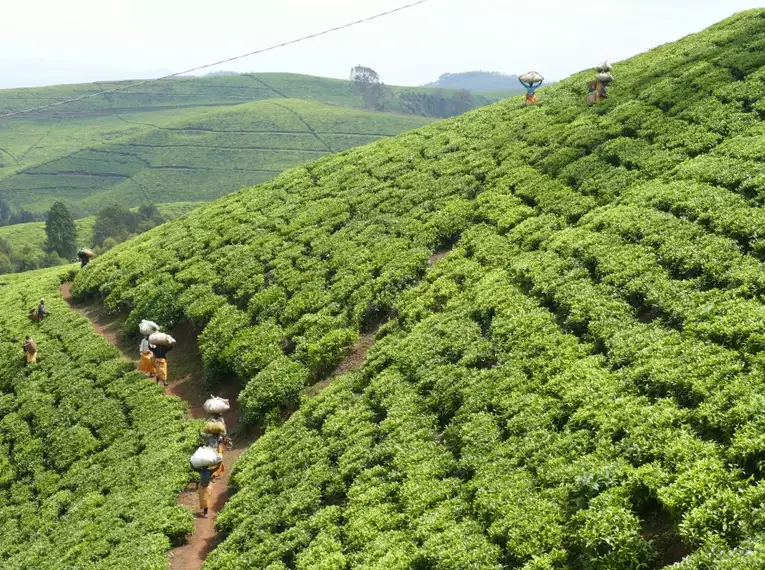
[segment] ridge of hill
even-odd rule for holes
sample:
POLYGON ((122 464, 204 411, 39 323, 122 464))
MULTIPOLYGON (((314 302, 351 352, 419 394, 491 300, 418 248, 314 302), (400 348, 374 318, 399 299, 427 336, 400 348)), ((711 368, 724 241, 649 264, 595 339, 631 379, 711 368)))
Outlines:
POLYGON ((51 269, 0 278, 0 303, 4 307, 0 324, 0 534, 0 560, 3 568, 52 570, 62 568, 161 568, 167 565, 166 553, 173 543, 180 543, 193 526, 193 516, 175 501, 189 479, 188 458, 198 438, 200 423, 185 420, 185 405, 179 398, 169 398, 134 369, 133 364, 119 357, 119 351, 94 332, 88 321, 72 312, 58 294, 62 269, 51 269), (25 366, 21 343, 30 334, 38 346, 38 363, 25 366), (31 322, 26 314, 44 296, 50 314, 41 323, 31 322))
POLYGON ((587 70, 539 92, 540 104, 529 107, 514 99, 293 169, 270 182, 232 194, 111 250, 81 271, 74 284, 76 296, 100 295, 108 307, 130 311, 129 326, 147 317, 169 326, 185 316, 200 330, 199 344, 209 378, 233 371, 245 385, 239 397, 246 420, 275 425, 239 459, 231 479, 237 490, 216 522, 223 539, 207 560, 206 568, 420 568, 627 569, 649 568, 754 570, 765 565, 765 521, 760 513, 765 487, 762 395, 765 390, 765 264, 762 161, 765 108, 765 10, 751 10, 701 32, 614 65, 615 84, 602 104, 585 106, 587 70), (363 333, 378 330, 362 368, 305 395, 304 388, 323 383, 363 333), (298 410, 281 424, 284 410, 298 410))
MULTIPOLYGON (((148 83, 136 88, 69 104, 64 108, 54 110, 49 113, 34 113, 33 118, 44 120, 50 116, 86 115, 119 113, 188 107, 227 106, 274 98, 290 98, 305 99, 352 108, 364 108, 363 98, 352 81, 291 73, 247 73, 222 76, 182 77, 148 83)), ((30 88, 0 90, 0 113, 10 112, 103 91, 131 83, 130 81, 118 81, 30 88)), ((388 111, 407 112, 406 94, 432 93, 436 90, 420 87, 390 86, 392 97, 388 111)), ((493 101, 476 94, 472 100, 473 106, 483 106, 493 101)), ((448 90, 446 96, 453 95, 455 90, 448 90)))
POLYGON ((431 88, 463 89, 484 94, 489 92, 504 91, 518 93, 524 93, 524 88, 520 85, 518 75, 510 75, 499 72, 475 71, 467 71, 469 72, 448 73, 444 73, 434 82, 425 84, 424 87, 431 88))
MULTIPOLYGON (((426 124, 434 116, 447 116, 497 100, 503 94, 473 95, 469 100, 457 102, 457 92, 392 86, 385 113, 365 111, 362 97, 350 81, 289 74, 269 73, 200 78, 184 78, 152 83, 130 90, 72 103, 52 111, 0 119, 0 197, 17 209, 44 210, 56 199, 62 200, 80 217, 93 213, 98 206, 114 199, 127 206, 138 204, 140 194, 159 194, 158 188, 167 187, 167 195, 154 200, 208 201, 229 191, 267 180, 284 169, 311 160, 330 150, 339 150, 426 124), (156 151, 159 130, 166 135, 190 135, 180 144, 174 144, 175 150, 156 151), (239 131, 213 137, 217 119, 230 123, 234 117, 242 121, 239 131), (190 178, 203 177, 207 182, 193 185, 196 193, 189 197, 190 178), (208 137, 200 143, 203 131, 191 127, 204 124, 208 137), (234 159, 239 168, 228 165, 234 159)), ((17 110, 112 88, 123 83, 93 84, 30 89, 0 90, 0 113, 17 110)), ((222 130, 235 131, 228 123, 222 130)))

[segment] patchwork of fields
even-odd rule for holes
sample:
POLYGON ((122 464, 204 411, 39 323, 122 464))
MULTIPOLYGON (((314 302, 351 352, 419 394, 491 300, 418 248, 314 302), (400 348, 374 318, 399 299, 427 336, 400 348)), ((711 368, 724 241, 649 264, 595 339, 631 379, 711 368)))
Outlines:
MULTIPOLYGON (((228 192, 271 179, 283 170, 331 153, 419 127, 434 120, 415 104, 419 95, 437 95, 448 100, 456 95, 454 91, 393 87, 387 113, 364 112, 362 97, 351 82, 290 74, 250 74, 227 77, 177 79, 148 84, 142 87, 72 103, 51 111, 0 120, 0 196, 14 207, 42 212, 55 200, 62 200, 80 216, 91 214, 106 203, 115 202, 131 207, 143 201, 209 201, 228 192)), ((94 84, 0 91, 0 114, 112 88, 118 84, 94 84)), ((503 94, 473 95, 467 104, 473 109, 499 99, 503 94)))

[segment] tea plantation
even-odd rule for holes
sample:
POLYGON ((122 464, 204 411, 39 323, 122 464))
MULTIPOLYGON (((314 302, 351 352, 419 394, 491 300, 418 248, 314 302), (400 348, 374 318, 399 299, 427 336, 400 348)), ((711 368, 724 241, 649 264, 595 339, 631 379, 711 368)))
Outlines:
POLYGON ((155 569, 167 567, 166 552, 192 528, 192 515, 175 500, 189 478, 188 455, 196 442, 198 425, 184 419, 186 405, 176 398, 166 398, 110 345, 93 331, 89 322, 71 312, 58 294, 61 268, 0 278, 0 302, 4 310, 0 325, 0 548, 0 560, 4 569, 115 568, 155 569), (38 343, 38 362, 25 367, 22 344, 28 334, 38 343), (50 313, 40 324, 29 321, 26 314, 44 296, 50 313))
MULTIPOLYGON (((208 201, 231 191, 273 178, 284 170, 329 154, 418 127, 440 117, 485 105, 504 97, 505 93, 474 94, 458 104, 458 91, 421 88, 391 87, 383 112, 365 111, 361 92, 349 81, 285 73, 264 73, 214 77, 167 79, 29 114, 0 119, 0 196, 14 208, 43 212, 56 200, 62 200, 79 216, 87 216, 112 201, 132 208, 142 202, 208 201)), ((119 87, 130 82, 103 83, 0 90, 0 115, 119 87)))
POLYGON ((130 324, 149 317, 169 327, 185 316, 204 330, 198 339, 210 379, 231 371, 242 379, 241 403, 248 420, 273 426, 238 462, 233 478, 237 491, 216 522, 224 539, 207 559, 206 569, 497 569, 602 569, 753 570, 765 567, 765 418, 765 304, 764 146, 765 90, 765 9, 738 14, 714 27, 615 65, 608 99, 592 108, 584 104, 588 71, 539 91, 540 104, 528 108, 519 100, 508 101, 286 172, 270 182, 232 194, 111 250, 84 269, 74 282, 77 296, 100 296, 110 308, 130 310, 130 324), (378 331, 362 369, 333 380, 317 397, 300 396, 304 388, 329 377, 362 332, 378 331), (283 423, 283 410, 297 410, 283 423))

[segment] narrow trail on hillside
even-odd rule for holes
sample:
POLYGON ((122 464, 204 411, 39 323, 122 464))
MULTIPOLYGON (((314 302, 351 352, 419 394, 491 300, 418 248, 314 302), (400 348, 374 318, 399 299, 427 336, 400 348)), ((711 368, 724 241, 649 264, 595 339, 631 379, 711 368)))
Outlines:
MULTIPOLYGON (((211 507, 208 518, 195 517, 194 530, 185 543, 171 550, 168 557, 171 570, 200 570, 206 557, 216 545, 215 518, 231 495, 230 475, 233 465, 242 453, 257 439, 257 435, 248 432, 239 423, 240 408, 236 399, 240 387, 234 378, 216 387, 215 394, 229 399, 232 404, 231 409, 224 416, 229 434, 234 442, 234 447, 224 453, 224 474, 213 483, 211 507)), ((198 349, 196 334, 190 322, 183 321, 169 333, 178 341, 176 347, 169 355, 168 385, 164 393, 182 398, 188 405, 188 418, 205 418, 203 404, 210 395, 205 388, 203 375, 204 367, 198 349)), ((65 283, 60 286, 61 295, 74 311, 88 319, 97 333, 104 337, 108 342, 119 349, 123 357, 137 364, 139 355, 136 342, 125 334, 125 317, 118 314, 111 313, 100 303, 91 301, 79 302, 72 298, 71 283, 65 283)), ((379 324, 370 332, 361 335, 347 356, 327 378, 307 388, 302 393, 308 396, 316 396, 337 377, 361 367, 368 351, 374 343, 379 324)), ((178 503, 198 515, 196 491, 194 484, 189 484, 179 497, 178 503)))
MULTIPOLYGON (((234 447, 224 453, 224 472, 212 485, 212 505, 207 518, 196 516, 193 533, 187 537, 186 543, 171 550, 169 557, 170 569, 175 570, 191 570, 200 569, 207 555, 216 546, 215 519, 230 495, 229 480, 232 467, 243 451, 253 443, 256 437, 246 433, 239 424, 239 407, 236 400, 238 389, 236 382, 228 382, 215 389, 215 395, 230 399, 232 406, 230 411, 224 414, 228 431, 234 443, 234 447)), ((165 394, 177 396, 187 402, 189 418, 205 418, 203 404, 210 395, 204 387, 202 360, 197 348, 196 335, 188 322, 180 324, 169 333, 177 339, 176 348, 169 354, 169 385, 165 390, 165 394)), ((60 289, 62 296, 75 311, 89 320, 97 332, 118 349, 126 359, 138 363, 138 351, 136 343, 124 333, 124 317, 110 313, 99 303, 73 301, 71 293, 71 283, 64 283, 60 289)), ((179 498, 179 503, 198 516, 197 498, 194 484, 189 484, 179 498)))

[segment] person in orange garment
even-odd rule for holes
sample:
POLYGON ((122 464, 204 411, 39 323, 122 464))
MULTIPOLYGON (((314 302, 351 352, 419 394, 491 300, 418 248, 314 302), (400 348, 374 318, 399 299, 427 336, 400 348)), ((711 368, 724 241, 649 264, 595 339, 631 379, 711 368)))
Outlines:
POLYGON ((156 345, 158 346, 150 346, 150 349, 154 356, 154 365, 156 373, 156 380, 158 385, 161 382, 164 386, 168 386, 167 377, 167 362, 166 357, 168 352, 172 350, 173 346, 156 345))
MULTIPOLYGON (((210 419, 204 428, 203 439, 206 446, 216 449, 217 452, 222 458, 225 447, 226 437, 226 431, 225 424, 222 417, 218 415, 210 419)), ((218 477, 226 470, 222 461, 217 467, 213 469, 213 476, 218 477)))
POLYGON ((153 357, 147 337, 144 337, 141 342, 139 348, 140 359, 138 367, 139 370, 150 377, 154 376, 156 372, 152 357, 153 357))

